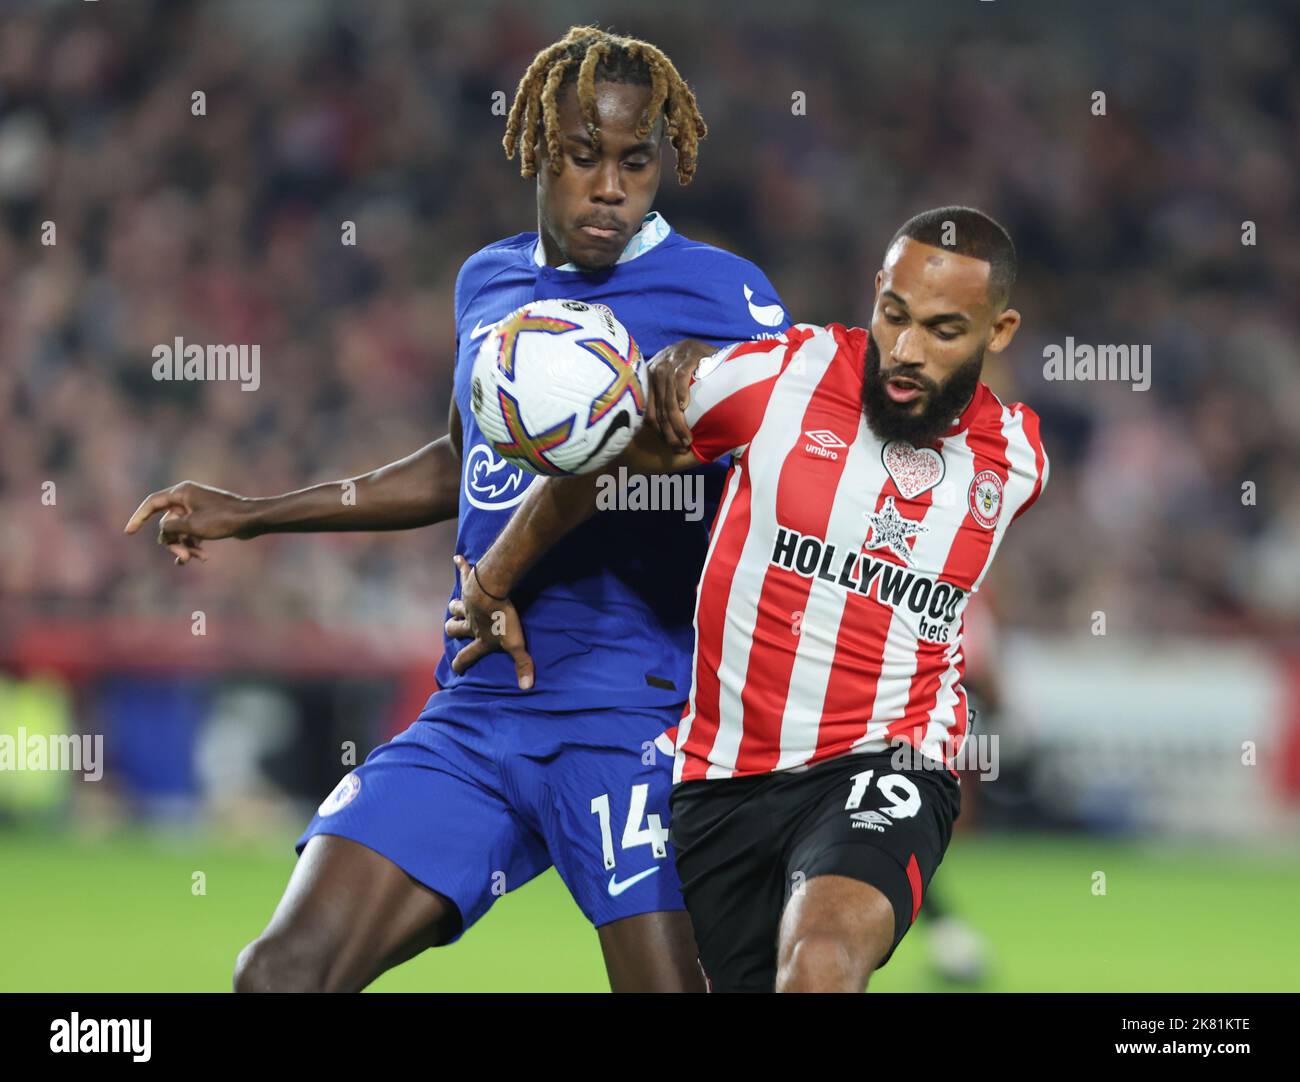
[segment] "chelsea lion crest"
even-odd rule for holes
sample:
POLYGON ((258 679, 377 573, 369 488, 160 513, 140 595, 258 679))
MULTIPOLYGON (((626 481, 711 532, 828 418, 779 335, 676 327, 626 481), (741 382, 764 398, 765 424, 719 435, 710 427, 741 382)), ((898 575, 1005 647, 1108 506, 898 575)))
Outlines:
POLYGON ((331 815, 341 810, 353 801, 360 791, 361 781, 360 776, 353 771, 344 776, 335 788, 318 807, 318 815, 323 817, 331 815))

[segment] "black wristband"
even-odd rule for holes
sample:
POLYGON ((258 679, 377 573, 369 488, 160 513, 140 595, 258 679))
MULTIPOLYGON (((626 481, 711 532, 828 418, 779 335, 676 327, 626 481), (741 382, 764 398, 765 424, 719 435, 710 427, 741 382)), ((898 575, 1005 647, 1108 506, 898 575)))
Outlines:
POLYGON ((484 593, 491 599, 499 601, 504 601, 508 600, 508 596, 496 596, 486 589, 477 573, 477 564, 471 568, 471 574, 476 580, 480 589, 484 593))

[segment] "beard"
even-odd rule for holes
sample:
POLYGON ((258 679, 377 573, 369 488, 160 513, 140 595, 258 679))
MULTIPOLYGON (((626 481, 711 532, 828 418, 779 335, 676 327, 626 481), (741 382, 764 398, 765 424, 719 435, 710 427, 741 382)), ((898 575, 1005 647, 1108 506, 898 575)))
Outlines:
POLYGON ((985 351, 983 343, 941 385, 904 366, 896 366, 882 373, 879 351, 874 336, 869 336, 866 350, 862 402, 868 426, 881 441, 904 440, 916 446, 934 443, 948 430, 972 397, 979 384, 985 351), (902 375, 923 387, 924 405, 920 412, 913 412, 915 399, 907 403, 894 403, 885 390, 886 379, 902 375))

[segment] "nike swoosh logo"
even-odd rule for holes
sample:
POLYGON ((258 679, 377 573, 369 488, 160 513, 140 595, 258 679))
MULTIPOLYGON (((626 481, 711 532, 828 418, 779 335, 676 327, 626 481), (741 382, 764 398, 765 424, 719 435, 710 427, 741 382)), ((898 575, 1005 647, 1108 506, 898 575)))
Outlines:
POLYGON ((470 333, 470 338, 475 339, 485 334, 495 326, 495 322, 484 326, 480 319, 475 327, 470 333))
POLYGON ((612 874, 608 885, 608 892, 611 897, 617 897, 636 883, 654 874, 660 869, 657 865, 642 871, 622 882, 618 882, 616 874, 612 874))
POLYGON ((744 283, 743 290, 749 312, 754 321, 764 326, 773 327, 779 326, 785 320, 785 312, 780 304, 761 306, 755 306, 752 302, 753 292, 748 285, 744 283))

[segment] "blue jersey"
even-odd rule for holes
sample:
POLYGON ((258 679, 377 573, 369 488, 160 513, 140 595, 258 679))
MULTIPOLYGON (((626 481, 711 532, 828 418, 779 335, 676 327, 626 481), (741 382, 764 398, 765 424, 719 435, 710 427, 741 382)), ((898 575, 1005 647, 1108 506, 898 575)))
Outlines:
MULTIPOLYGON (((564 538, 512 592, 536 667, 535 687, 520 692, 511 658, 501 652, 489 655, 458 677, 449 662, 467 641, 446 638, 446 652, 437 669, 439 687, 462 693, 517 697, 539 710, 586 709, 616 706, 666 706, 685 700, 689 692, 695 592, 725 468, 716 464, 703 468, 705 503, 702 517, 690 522, 681 510, 602 511, 564 538)), ((685 238, 652 213, 614 266, 596 273, 542 265, 537 233, 524 233, 489 245, 466 261, 457 279, 455 294, 457 345, 454 392, 462 423, 462 471, 456 551, 475 563, 491 544, 536 478, 499 458, 479 431, 470 404, 470 375, 483 333, 512 310, 535 299, 572 299, 607 304, 628 328, 647 358, 672 343, 689 337, 719 344, 781 334, 789 325, 788 317, 767 277, 752 263, 729 252, 685 238)))

